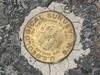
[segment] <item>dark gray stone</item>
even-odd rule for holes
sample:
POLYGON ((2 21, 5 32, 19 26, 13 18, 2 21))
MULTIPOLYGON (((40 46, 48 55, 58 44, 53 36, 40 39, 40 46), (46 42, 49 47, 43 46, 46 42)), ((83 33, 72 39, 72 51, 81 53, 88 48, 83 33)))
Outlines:
POLYGON ((21 47, 20 43, 21 43, 18 32, 19 32, 20 28, 20 27, 22 24, 25 18, 25 16, 27 16, 31 10, 35 8, 35 7, 40 5, 40 6, 44 5, 45 7, 47 0, 42 1, 41 3, 37 0, 20 0, 18 3, 18 0, 3 0, 1 1, 0 2, 0 75, 42 75, 41 71, 35 68, 28 63, 27 59, 25 59, 25 57, 21 55, 21 47))
POLYGON ((100 16, 99 18, 100 8, 99 10, 100 6, 99 8, 98 5, 95 4, 100 4, 99 2, 100 2, 99 0, 68 0, 67 3, 64 3, 67 5, 69 1, 69 4, 71 4, 71 8, 69 9, 72 9, 72 13, 73 11, 76 16, 82 16, 80 17, 84 18, 82 29, 80 33, 81 40, 80 41, 82 44, 84 50, 88 49, 89 47, 90 49, 90 53, 88 55, 84 56, 81 58, 78 59, 80 60, 75 60, 76 64, 77 62, 78 67, 69 70, 69 74, 64 74, 67 75, 98 75, 100 74, 98 69, 100 69, 100 43, 96 43, 98 42, 97 41, 99 42, 100 36, 99 38, 100 32, 99 34, 100 30, 100 16))

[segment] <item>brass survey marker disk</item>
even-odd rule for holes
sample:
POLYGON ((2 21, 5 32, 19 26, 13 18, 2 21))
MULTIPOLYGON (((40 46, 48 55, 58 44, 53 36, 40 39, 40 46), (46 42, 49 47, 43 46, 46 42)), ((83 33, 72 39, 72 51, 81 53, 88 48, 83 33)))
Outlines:
POLYGON ((46 11, 44 12, 43 12, 35 16, 30 20, 28 22, 24 30, 23 38, 25 47, 30 54, 36 59, 39 61, 47 63, 58 63, 56 62, 60 61, 66 57, 71 51, 75 42, 75 37, 76 39, 75 32, 74 28, 70 20, 63 15, 57 12, 53 11, 46 11))

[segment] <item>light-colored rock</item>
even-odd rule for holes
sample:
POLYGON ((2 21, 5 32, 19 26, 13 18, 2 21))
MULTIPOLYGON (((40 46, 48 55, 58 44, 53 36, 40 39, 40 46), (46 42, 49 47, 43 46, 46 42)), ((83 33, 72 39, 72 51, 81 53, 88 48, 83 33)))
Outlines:
POLYGON ((73 13, 66 14, 64 11, 64 6, 66 5, 59 3, 53 2, 53 4, 52 2, 48 8, 42 7, 37 7, 37 8, 32 10, 28 16, 26 16, 25 21, 23 23, 21 29, 20 27, 20 32, 19 32, 21 39, 22 39, 21 46, 22 50, 21 48, 21 53, 26 57, 31 65, 41 70, 44 75, 64 75, 64 72, 68 70, 69 69, 71 69, 77 67, 77 65, 74 61, 74 59, 78 59, 81 55, 82 58, 82 54, 87 55, 90 51, 90 49, 84 51, 82 48, 82 46, 80 42, 80 34, 82 23, 84 19, 80 17, 75 16, 73 13), (46 11, 49 10, 57 11, 63 14, 71 20, 74 26, 77 37, 75 45, 72 52, 71 52, 69 56, 62 61, 56 64, 45 64, 40 62, 36 60, 29 54, 25 48, 23 43, 23 39, 22 38, 23 38, 22 34, 23 36, 23 30, 28 21, 34 16, 39 13, 45 11, 46 11))

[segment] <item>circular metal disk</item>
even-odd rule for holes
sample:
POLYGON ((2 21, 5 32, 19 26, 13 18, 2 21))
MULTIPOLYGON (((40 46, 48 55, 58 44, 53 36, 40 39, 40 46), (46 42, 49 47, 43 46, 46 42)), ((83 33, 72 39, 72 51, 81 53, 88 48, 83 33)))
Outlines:
POLYGON ((75 35, 75 31, 73 26, 70 20, 66 17, 60 13, 53 11, 47 11, 43 12, 35 16, 31 19, 28 22, 24 30, 23 37, 25 47, 30 54, 36 59, 39 61, 47 63, 56 63, 60 61, 65 58, 65 57, 69 55, 70 51, 71 52, 75 42, 76 37, 75 35))

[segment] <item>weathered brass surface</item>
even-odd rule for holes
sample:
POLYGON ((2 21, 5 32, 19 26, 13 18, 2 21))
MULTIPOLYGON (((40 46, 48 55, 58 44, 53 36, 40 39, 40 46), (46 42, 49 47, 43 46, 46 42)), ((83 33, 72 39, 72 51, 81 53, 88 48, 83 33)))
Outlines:
POLYGON ((47 11, 43 12, 35 16, 31 19, 28 22, 24 30, 23 36, 24 42, 25 47, 30 54, 36 59, 39 61, 46 63, 56 63, 60 61, 65 58, 65 57, 69 55, 69 54, 72 50, 76 39, 75 31, 73 25, 69 19, 60 13, 53 11, 47 11))

